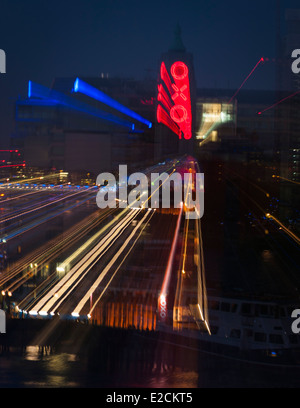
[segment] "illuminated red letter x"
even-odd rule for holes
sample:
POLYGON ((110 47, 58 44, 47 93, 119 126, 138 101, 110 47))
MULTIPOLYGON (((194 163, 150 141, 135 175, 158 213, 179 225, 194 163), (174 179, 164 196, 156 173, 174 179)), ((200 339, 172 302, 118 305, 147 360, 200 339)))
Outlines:
POLYGON ((175 102, 175 99, 180 96, 185 102, 187 99, 187 97, 182 93, 187 89, 187 85, 183 85, 180 89, 174 84, 172 84, 172 88, 174 89, 175 93, 172 97, 172 98, 175 102))

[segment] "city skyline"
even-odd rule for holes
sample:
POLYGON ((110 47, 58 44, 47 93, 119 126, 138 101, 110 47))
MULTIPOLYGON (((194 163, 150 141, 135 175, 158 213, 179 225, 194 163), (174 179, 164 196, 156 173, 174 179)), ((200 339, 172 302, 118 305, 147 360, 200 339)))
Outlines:
MULTIPOLYGON (((139 79, 150 76, 156 80, 158 72, 160 56, 170 48, 173 41, 175 27, 179 23, 182 33, 182 39, 187 51, 193 53, 197 88, 222 88, 237 89, 250 71, 261 57, 270 59, 255 74, 245 86, 246 89, 273 89, 275 85, 275 68, 277 24, 276 20, 277 2, 263 2, 255 1, 245 5, 233 0, 224 4, 216 1, 205 4, 195 1, 190 1, 183 6, 181 2, 152 2, 148 5, 132 1, 127 2, 117 1, 112 8, 109 1, 90 1, 82 10, 80 1, 59 3, 55 2, 45 6, 36 1, 24 3, 20 1, 12 3, 7 1, 3 4, 0 19, 0 47, 6 52, 7 62, 7 73, 0 75, 0 143, 3 148, 7 146, 9 136, 13 130, 13 105, 15 100, 26 95, 28 79, 50 86, 55 77, 77 76, 94 77, 105 75, 139 79)), ((297 7, 297 1, 291 0, 281 5, 281 19, 283 24, 285 9, 297 7)))
MULTIPOLYGON (((300 8, 295 0, 227 1, 146 2, 101 0, 52 2, 4 0, 0 17, 0 243, 0 388, 92 388, 114 388, 118 393, 107 394, 103 401, 123 401, 121 387, 137 403, 141 394, 126 388, 182 388, 299 387, 300 324, 300 193, 300 100, 298 64, 300 60, 300 8)), ((151 396, 144 390, 143 401, 178 401, 179 394, 194 402, 198 393, 158 393, 154 390, 151 396)))

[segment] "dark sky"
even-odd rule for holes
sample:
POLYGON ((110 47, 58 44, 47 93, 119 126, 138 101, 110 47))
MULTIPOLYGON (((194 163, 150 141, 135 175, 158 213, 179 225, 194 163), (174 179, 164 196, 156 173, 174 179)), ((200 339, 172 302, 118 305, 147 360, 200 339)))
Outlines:
MULTIPOLYGON (((50 87, 53 77, 76 76, 99 76, 101 72, 108 73, 112 76, 128 76, 142 79, 150 69, 155 77, 161 53, 166 52, 172 43, 174 29, 178 21, 182 30, 182 38, 187 50, 193 53, 196 77, 198 87, 220 87, 236 89, 261 57, 275 58, 276 20, 276 0, 180 0, 50 0, 1 0, 0 13, 0 48, 6 52, 7 62, 7 74, 0 74, 0 147, 6 145, 9 134, 13 128, 13 102, 18 96, 25 97, 29 79, 50 87)), ((273 71, 274 65, 270 62, 259 68, 246 86, 250 88, 271 89, 274 81, 273 71)), ((282 0, 281 13, 283 18, 285 8, 300 8, 298 0, 282 0)))

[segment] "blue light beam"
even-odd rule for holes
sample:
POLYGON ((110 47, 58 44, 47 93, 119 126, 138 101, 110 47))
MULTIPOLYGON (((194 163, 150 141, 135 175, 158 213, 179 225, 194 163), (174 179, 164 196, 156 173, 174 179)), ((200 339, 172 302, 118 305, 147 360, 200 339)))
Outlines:
POLYGON ((152 123, 146 119, 145 119, 138 114, 110 97, 104 93, 78 78, 74 81, 73 91, 81 93, 90 97, 109 106, 130 117, 146 125, 150 128, 152 127, 152 123))
POLYGON ((93 107, 61 93, 57 91, 52 90, 42 85, 29 81, 28 86, 28 95, 29 99, 38 98, 67 107, 102 119, 113 122, 120 125, 128 128, 136 132, 134 123, 121 119, 118 117, 109 113, 93 107))

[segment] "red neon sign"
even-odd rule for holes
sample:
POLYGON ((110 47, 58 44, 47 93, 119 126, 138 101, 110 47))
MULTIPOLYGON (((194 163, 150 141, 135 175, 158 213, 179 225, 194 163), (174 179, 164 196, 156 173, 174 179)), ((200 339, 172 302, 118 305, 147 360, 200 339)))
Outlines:
POLYGON ((188 115, 186 108, 181 105, 174 105, 170 111, 170 115, 173 120, 177 123, 179 123, 186 122, 188 115))
POLYGON ((167 93, 164 89, 162 85, 160 84, 158 87, 158 95, 157 100, 169 111, 170 111, 173 105, 172 102, 169 97, 167 93))
POLYGON ((173 121, 169 115, 161 106, 162 105, 158 105, 157 112, 157 119, 158 123, 161 123, 165 125, 171 129, 174 133, 178 135, 179 138, 181 138, 181 131, 178 125, 173 121))
POLYGON ((162 123, 169 127, 174 133, 178 135, 180 139, 184 136, 184 139, 191 139, 192 135, 191 125, 192 121, 189 76, 189 71, 187 65, 180 61, 176 61, 171 67, 170 71, 172 79, 171 78, 163 61, 160 69, 161 83, 158 87, 158 99, 157 118, 159 123, 162 123))
POLYGON ((177 99, 180 96, 185 102, 187 99, 187 98, 184 94, 183 92, 187 89, 187 85, 183 85, 179 90, 178 88, 174 83, 172 86, 175 91, 175 93, 172 97, 173 100, 177 99))
POLYGON ((173 64, 171 68, 171 73, 174 78, 178 80, 182 80, 186 78, 188 75, 188 69, 186 65, 184 63, 180 62, 177 62, 173 64))

